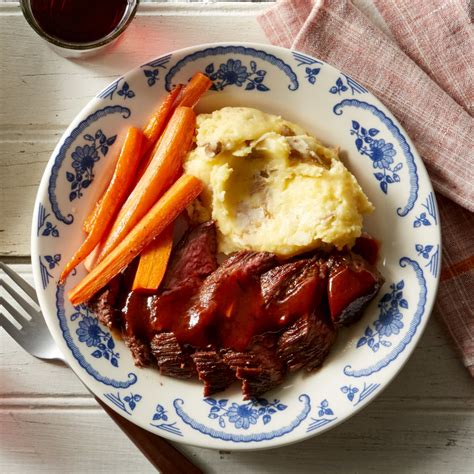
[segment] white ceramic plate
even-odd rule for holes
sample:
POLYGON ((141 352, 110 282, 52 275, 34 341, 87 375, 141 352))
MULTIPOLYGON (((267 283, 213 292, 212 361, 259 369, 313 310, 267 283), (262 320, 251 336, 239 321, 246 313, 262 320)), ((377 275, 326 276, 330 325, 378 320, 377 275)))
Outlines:
MULTIPOLYGON (((212 44, 180 50, 141 65, 118 79, 91 101, 69 126, 51 156, 40 185, 34 211, 32 238, 32 259, 35 279, 42 310, 55 340, 75 372, 93 392, 112 408, 144 428, 175 441, 222 449, 255 449, 273 447, 301 440, 332 428, 358 411, 382 391, 402 367, 414 349, 427 322, 434 302, 439 274, 441 248, 437 206, 427 173, 410 139, 389 111, 361 85, 326 63, 299 53, 267 45, 249 44, 212 44), (208 111, 231 105, 256 107, 300 124, 327 144, 340 146, 346 162, 376 207, 374 214, 366 219, 366 229, 382 242, 380 268, 387 281, 358 324, 339 332, 336 343, 320 371, 309 374, 302 372, 287 377, 284 384, 255 401, 243 402, 238 386, 205 400, 202 395, 202 384, 196 381, 181 381, 162 376, 154 369, 137 369, 125 344, 105 328, 83 307, 74 308, 65 300, 64 291, 56 283, 61 269, 84 238, 80 225, 102 192, 127 127, 142 127, 167 90, 177 83, 187 82, 196 71, 203 71, 212 78, 215 90, 208 93, 199 105, 199 111, 208 111)), ((86 274, 82 265, 68 281, 66 291, 86 274)))

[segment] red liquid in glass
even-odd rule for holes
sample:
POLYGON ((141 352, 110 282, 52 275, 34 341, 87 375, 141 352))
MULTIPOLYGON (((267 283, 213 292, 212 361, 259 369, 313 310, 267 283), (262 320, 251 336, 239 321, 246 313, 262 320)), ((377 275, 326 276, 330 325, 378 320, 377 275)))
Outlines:
POLYGON ((31 7, 32 13, 40 27, 49 35, 65 41, 76 43, 87 43, 96 41, 108 35, 118 25, 124 14, 127 4, 127 0, 31 0, 31 7))

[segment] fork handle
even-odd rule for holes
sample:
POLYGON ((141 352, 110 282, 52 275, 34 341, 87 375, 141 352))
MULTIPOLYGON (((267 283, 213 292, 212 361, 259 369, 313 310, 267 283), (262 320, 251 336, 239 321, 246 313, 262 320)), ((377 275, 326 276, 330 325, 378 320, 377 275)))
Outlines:
POLYGON ((109 407, 97 397, 95 397, 97 402, 144 455, 151 463, 154 467, 164 474, 203 474, 203 471, 193 464, 179 451, 170 443, 164 439, 134 424, 117 413, 109 407))

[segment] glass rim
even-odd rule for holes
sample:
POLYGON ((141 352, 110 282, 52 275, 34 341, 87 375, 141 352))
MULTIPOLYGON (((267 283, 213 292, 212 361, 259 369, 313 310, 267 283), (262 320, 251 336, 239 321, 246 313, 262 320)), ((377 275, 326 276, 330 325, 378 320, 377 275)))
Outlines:
POLYGON ((37 34, 45 40, 54 45, 65 49, 83 51, 92 50, 108 44, 120 36, 126 29, 135 16, 140 0, 127 0, 127 5, 121 19, 115 28, 107 35, 97 40, 90 42, 79 43, 62 40, 45 32, 38 23, 31 9, 31 0, 19 0, 20 6, 24 17, 29 24, 37 34))

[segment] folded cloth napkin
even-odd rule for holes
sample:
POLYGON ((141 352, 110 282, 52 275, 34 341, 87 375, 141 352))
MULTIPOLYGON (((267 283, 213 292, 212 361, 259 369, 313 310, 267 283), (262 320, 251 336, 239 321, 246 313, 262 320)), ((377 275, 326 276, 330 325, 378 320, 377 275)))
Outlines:
POLYGON ((443 267, 435 312, 441 317, 461 354, 464 363, 474 377, 474 121, 472 117, 474 96, 473 69, 474 31, 469 19, 467 2, 463 0, 373 0, 390 33, 386 34, 370 20, 350 0, 283 0, 259 16, 258 20, 269 40, 277 45, 301 51, 319 58, 337 67, 369 89, 391 110, 407 131, 423 159, 437 193, 443 239, 443 267))

